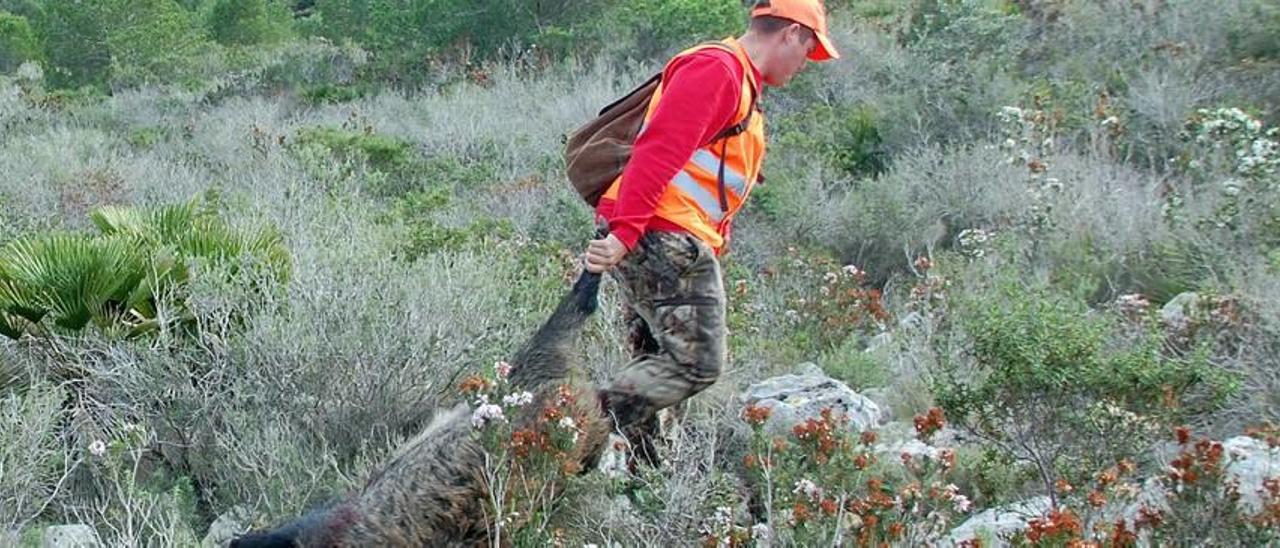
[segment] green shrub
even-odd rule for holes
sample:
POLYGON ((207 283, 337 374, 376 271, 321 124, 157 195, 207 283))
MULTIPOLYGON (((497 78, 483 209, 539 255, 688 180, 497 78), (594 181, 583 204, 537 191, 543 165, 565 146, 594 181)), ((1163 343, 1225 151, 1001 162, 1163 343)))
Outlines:
POLYGON ((997 443, 1009 456, 1036 468, 1046 494, 1054 495, 1054 483, 1062 478, 1076 485, 1090 474, 1124 458, 1134 458, 1178 422, 1219 406, 1234 387, 1234 379, 1207 363, 1203 351, 1184 355, 1167 350, 1158 327, 1128 332, 1119 317, 1089 311, 1080 301, 1040 286, 1026 286, 1004 272, 989 288, 975 291, 950 304, 966 313, 956 319, 970 342, 964 355, 948 358, 934 384, 935 397, 953 421, 997 443))
POLYGON ((115 0, 110 20, 111 27, 105 40, 111 55, 111 84, 129 86, 144 84, 172 83, 185 80, 194 74, 197 58, 209 45, 195 16, 171 0, 115 0))
POLYGON ((608 33, 631 32, 635 43, 632 53, 636 58, 645 59, 668 53, 673 49, 688 47, 702 40, 716 40, 732 35, 736 36, 745 29, 747 14, 741 0, 637 0, 618 4, 605 20, 613 22, 608 33))
POLYGON ((107 43, 108 21, 115 14, 109 9, 111 2, 80 2, 73 0, 48 0, 45 4, 45 14, 39 24, 39 31, 46 41, 46 52, 50 65, 48 72, 50 80, 56 87, 75 88, 90 84, 101 84, 105 82, 111 62, 111 54, 107 43))
POLYGON ((165 137, 166 131, 163 127, 145 127, 138 128, 129 133, 126 139, 129 144, 135 147, 143 149, 151 149, 165 137))
POLYGON ((373 171, 373 177, 367 177, 362 183, 370 194, 380 197, 396 197, 413 190, 419 186, 423 164, 415 145, 407 141, 389 136, 376 134, 367 128, 363 131, 322 127, 301 129, 293 143, 299 155, 317 157, 322 162, 331 157, 342 162, 341 171, 348 175, 356 168, 362 165, 373 171))
POLYGON ((331 104, 349 102, 372 94, 375 90, 372 86, 364 85, 320 84, 303 89, 301 96, 310 104, 331 104))
POLYGON ((856 337, 849 337, 841 344, 819 358, 822 369, 833 378, 844 382, 857 390, 884 385, 889 379, 889 372, 882 353, 865 351, 863 347, 863 341, 856 337))
POLYGON ((578 24, 599 21, 606 0, 559 0, 539 2, 527 2, 519 0, 496 0, 478 3, 467 0, 316 0, 307 26, 316 26, 321 34, 335 41, 352 40, 376 52, 379 70, 398 80, 418 83, 434 76, 424 60, 433 57, 446 56, 465 63, 470 62, 513 58, 523 53, 528 46, 542 41, 556 49, 565 49, 564 40, 576 41, 573 30, 578 24))
POLYGON ((48 0, 38 28, 44 38, 52 82, 58 87, 70 88, 111 83, 125 85, 166 82, 190 74, 194 58, 208 46, 194 15, 172 0, 105 0, 97 2, 81 2, 77 0, 48 0))
POLYGON ((393 137, 366 132, 320 127, 301 130, 295 142, 301 145, 315 144, 325 148, 336 154, 365 161, 372 167, 387 173, 397 173, 407 169, 413 160, 414 144, 393 137))
POLYGON ((0 10, 0 72, 11 72, 24 62, 41 58, 42 46, 39 39, 26 18, 21 16, 6 12, 0 10))
POLYGON ((1273 3, 1259 2, 1252 3, 1232 18, 1226 35, 1228 51, 1235 59, 1271 59, 1280 58, 1280 7, 1273 3))
POLYGON ((452 226, 441 223, 436 217, 437 213, 446 209, 452 202, 452 195, 448 187, 434 187, 426 190, 411 191, 395 201, 389 213, 382 217, 382 221, 399 229, 395 254, 399 259, 410 261, 441 251, 456 251, 474 243, 490 242, 511 237, 515 229, 509 220, 484 217, 472 219, 462 226, 452 226))
POLYGON ((240 46, 275 43, 290 37, 292 16, 286 4, 278 0, 217 0, 210 10, 206 24, 212 39, 221 44, 240 46))
POLYGON ((779 150, 789 150, 819 159, 825 163, 848 174, 856 176, 871 176, 880 174, 885 170, 888 160, 877 125, 877 117, 869 105, 834 106, 827 104, 818 104, 780 122, 776 140, 779 150))

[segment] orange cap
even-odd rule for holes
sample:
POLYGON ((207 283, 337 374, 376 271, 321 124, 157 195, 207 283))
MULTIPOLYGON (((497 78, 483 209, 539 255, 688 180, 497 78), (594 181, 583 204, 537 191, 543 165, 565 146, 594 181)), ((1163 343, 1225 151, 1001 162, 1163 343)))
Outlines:
POLYGON ((822 0, 763 0, 758 2, 751 12, 751 17, 772 16, 788 19, 801 24, 812 30, 815 34, 819 45, 808 55, 809 59, 816 61, 822 61, 839 58, 839 54, 834 47, 827 34, 826 15, 822 0))

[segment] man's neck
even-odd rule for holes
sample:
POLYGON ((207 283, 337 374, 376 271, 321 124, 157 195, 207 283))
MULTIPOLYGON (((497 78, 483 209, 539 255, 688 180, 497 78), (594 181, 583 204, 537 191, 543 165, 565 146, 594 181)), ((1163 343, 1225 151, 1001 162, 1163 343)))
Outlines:
POLYGON ((761 63, 765 58, 765 54, 766 48, 759 35, 748 32, 737 40, 745 52, 748 58, 756 70, 759 74, 764 74, 764 68, 761 63))

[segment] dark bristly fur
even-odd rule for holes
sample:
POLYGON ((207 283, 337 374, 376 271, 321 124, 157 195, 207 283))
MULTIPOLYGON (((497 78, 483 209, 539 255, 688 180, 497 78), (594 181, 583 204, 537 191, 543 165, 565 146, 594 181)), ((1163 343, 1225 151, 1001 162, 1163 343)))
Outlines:
MULTIPOLYGON (((333 508, 317 511, 275 530, 243 536, 230 543, 233 548, 389 546, 472 546, 487 544, 489 525, 485 519, 484 450, 471 434, 470 407, 464 403, 438 413, 428 428, 402 446, 361 490, 333 508)), ((596 309, 600 275, 584 273, 542 326, 513 358, 510 383, 535 394, 534 404, 512 419, 517 425, 530 423, 536 416, 536 410, 554 399, 561 384, 572 382, 578 408, 574 414, 587 417, 573 458, 582 463, 592 463, 599 457, 612 424, 600 409, 596 389, 568 380, 574 344, 586 320, 596 309)))

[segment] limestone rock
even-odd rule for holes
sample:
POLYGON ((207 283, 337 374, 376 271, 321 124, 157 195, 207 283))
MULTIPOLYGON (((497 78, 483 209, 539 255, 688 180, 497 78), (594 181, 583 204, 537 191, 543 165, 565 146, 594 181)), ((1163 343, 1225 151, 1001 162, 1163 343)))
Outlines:
POLYGON ((1030 520, 1045 514, 1050 507, 1051 502, 1049 497, 1044 496, 1001 507, 987 509, 973 516, 951 531, 949 537, 950 543, 943 542, 942 546, 954 546, 963 541, 978 538, 983 539, 983 546, 1002 547, 1010 546, 1007 539, 1025 530, 1030 520))
POLYGON ((223 548, 229 545, 234 538, 247 530, 247 524, 249 517, 247 510, 241 506, 236 506, 221 515, 210 525, 206 535, 201 543, 201 548, 223 548))
POLYGON ((82 524, 51 526, 46 528, 43 539, 43 548, 99 548, 102 544, 96 532, 92 527, 82 524))
POLYGON ((854 391, 847 385, 810 369, 803 374, 790 374, 771 378, 749 386, 742 397, 744 404, 770 408, 772 412, 765 428, 773 434, 785 435, 790 432, 793 426, 811 418, 818 418, 824 408, 830 408, 838 415, 843 415, 849 419, 849 428, 855 433, 876 427, 881 420, 881 410, 877 404, 854 391))

